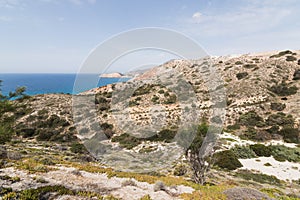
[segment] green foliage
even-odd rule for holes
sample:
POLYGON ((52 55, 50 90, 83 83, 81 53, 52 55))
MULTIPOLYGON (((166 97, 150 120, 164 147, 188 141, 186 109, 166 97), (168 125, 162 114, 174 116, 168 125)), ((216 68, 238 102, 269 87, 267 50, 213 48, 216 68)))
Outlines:
POLYGON ((206 135, 208 131, 209 127, 210 126, 206 123, 204 123, 200 124, 197 128, 197 133, 193 141, 189 147, 188 150, 190 150, 192 154, 198 153, 200 148, 201 148, 204 138, 206 135))
POLYGON ((150 93, 152 89, 155 85, 147 84, 144 85, 135 90, 132 96, 138 96, 148 94, 150 93))
POLYGON ((103 132, 109 140, 115 133, 113 130, 113 125, 108 123, 103 123, 99 125, 101 126, 99 127, 101 127, 103 132))
POLYGON ((142 200, 152 200, 150 196, 151 195, 146 195, 141 198, 139 199, 142 200))
POLYGON ((259 183, 264 183, 272 185, 281 185, 281 184, 280 180, 276 177, 258 173, 252 173, 251 171, 245 170, 241 170, 235 174, 237 175, 235 176, 240 177, 246 180, 252 180, 259 183))
MULTIPOLYGON (((293 80, 300 80, 300 69, 296 69, 293 75, 293 80)), ((298 65, 300 65, 300 58, 298 61, 298 65)))
POLYGON ((236 146, 230 150, 235 154, 235 156, 239 159, 246 159, 253 158, 257 157, 254 151, 248 146, 236 146))
POLYGON ((255 64, 246 64, 242 66, 245 67, 243 68, 249 69, 257 67, 257 65, 255 64))
POLYGON ((0 144, 5 144, 5 143, 10 141, 12 137, 13 131, 12 127, 11 127, 7 125, 1 126, 0 124, 0 144))
POLYGON ((248 76, 248 73, 246 72, 242 72, 237 74, 236 75, 237 79, 240 80, 248 76))
POLYGON ((288 126, 294 126, 294 120, 292 116, 293 115, 286 115, 285 113, 279 112, 278 113, 270 115, 267 119, 266 121, 267 125, 271 126, 276 125, 283 126, 281 125, 288 126))
POLYGON ((239 168, 243 166, 242 165, 238 159, 238 158, 232 150, 227 150, 225 151, 217 152, 214 156, 216 160, 215 165, 219 166, 221 168, 229 170, 234 170, 239 168))
POLYGON ((176 103, 177 99, 176 95, 174 94, 171 95, 170 94, 164 102, 164 104, 172 104, 176 103))
POLYGON ((284 141, 290 143, 298 143, 300 142, 299 135, 299 130, 297 128, 287 127, 283 127, 279 132, 279 134, 283 136, 284 141))
POLYGON ((248 126, 259 126, 263 124, 264 124, 264 122, 263 118, 258 115, 255 111, 250 111, 246 113, 241 115, 240 116, 238 123, 241 125, 248 126))
POLYGON ((255 145, 250 145, 250 149, 254 151, 257 156, 271 157, 270 156, 272 155, 272 151, 270 147, 268 146, 266 146, 262 144, 253 144, 255 145))
POLYGON ((159 97, 155 95, 154 95, 151 100, 153 103, 158 103, 159 97))
POLYGON ((296 61, 298 59, 296 57, 292 56, 287 56, 286 59, 286 61, 291 62, 296 61))
POLYGON ((290 54, 294 53, 293 52, 289 50, 285 50, 287 51, 278 52, 280 53, 270 56, 270 58, 278 58, 285 55, 290 54))
POLYGON ((87 152, 87 151, 84 145, 79 143, 73 143, 71 146, 70 151, 77 154, 82 154, 87 152))
POLYGON ((292 95, 297 93, 298 88, 295 86, 291 86, 289 87, 287 83, 283 82, 282 83, 274 85, 269 88, 270 91, 278 95, 279 96, 287 96, 292 95))
POLYGON ((140 139, 133 136, 127 133, 125 133, 119 136, 114 136, 111 141, 113 142, 117 142, 119 143, 121 147, 128 149, 132 149, 133 148, 141 143, 141 140, 140 139))
POLYGON ((176 166, 173 173, 175 176, 182 176, 186 174, 187 172, 187 166, 183 164, 179 164, 181 165, 176 166))
POLYGON ((226 128, 230 131, 236 130, 240 129, 240 125, 237 123, 235 124, 226 126, 228 127, 226 128))
POLYGON ((171 142, 174 138, 176 134, 176 131, 174 131, 167 129, 165 129, 152 136, 148 138, 146 138, 146 140, 151 141, 156 141, 171 142))
POLYGON ((14 99, 21 99, 25 97, 25 87, 21 87, 17 88, 14 92, 10 92, 8 96, 3 95, 1 92, 2 81, 0 79, 0 144, 3 144, 10 141, 14 132, 13 126, 14 124, 15 119, 16 119, 26 114, 26 107, 19 107, 15 105, 9 100, 14 99), (14 115, 5 115, 10 112, 14 115))
POLYGON ((281 111, 285 109, 286 107, 286 105, 282 103, 271 103, 271 109, 277 111, 281 111))
POLYGON ((131 135, 127 133, 117 136, 115 136, 112 138, 112 142, 117 142, 119 143, 121 147, 129 149, 131 149, 138 145, 142 143, 142 141, 154 141, 159 142, 157 141, 165 142, 169 143, 170 142, 173 140, 177 132, 172 130, 166 129, 163 130, 157 133, 150 137, 146 138, 138 138, 131 135))
POLYGON ((7 188, 3 187, 0 186, 0 197, 13 191, 12 190, 11 188, 7 188))
POLYGON ((300 148, 292 148, 286 147, 282 145, 278 145, 274 146, 270 146, 272 152, 272 156, 273 156, 275 160, 280 161, 282 162, 288 160, 286 161, 295 162, 300 162, 300 148))

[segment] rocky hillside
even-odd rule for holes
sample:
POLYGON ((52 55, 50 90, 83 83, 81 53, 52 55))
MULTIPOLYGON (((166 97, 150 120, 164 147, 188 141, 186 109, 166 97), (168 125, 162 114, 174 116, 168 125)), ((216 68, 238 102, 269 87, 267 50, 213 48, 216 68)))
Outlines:
MULTIPOLYGON (((298 109, 300 80, 300 51, 283 51, 270 53, 205 58, 200 60, 173 60, 151 69, 127 82, 96 88, 75 96, 61 94, 39 95, 12 102, 18 109, 5 111, 1 116, 0 120, 5 121, 15 116, 13 139, 0 149, 1 162, 0 179, 0 195, 5 194, 7 199, 21 198, 26 199, 26 195, 42 194, 43 198, 72 199, 110 198, 133 199, 215 199, 234 199, 247 194, 244 198, 265 199, 298 199, 300 192, 300 138, 299 134, 300 118, 298 109), (189 129, 184 129, 186 124, 196 125, 196 134, 207 128, 207 124, 216 123, 224 125, 216 147, 215 164, 208 177, 207 183, 215 186, 200 186, 190 181, 192 171, 184 155, 184 151, 176 141, 189 134, 189 129)), ((30 199, 40 199, 35 196, 30 199)))

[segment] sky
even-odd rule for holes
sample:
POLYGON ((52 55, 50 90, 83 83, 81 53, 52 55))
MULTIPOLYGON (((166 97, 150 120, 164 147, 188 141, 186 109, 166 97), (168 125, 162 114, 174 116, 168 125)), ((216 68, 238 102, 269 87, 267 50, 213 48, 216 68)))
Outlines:
MULTIPOLYGON (((294 0, 154 0, 149 1, 143 0, 0 0, 0 73, 75 73, 79 71, 82 64, 92 50, 101 43, 115 35, 133 29, 147 27, 156 27, 174 30, 194 39, 209 55, 228 55, 290 49, 300 49, 300 0, 294 0)), ((165 52, 152 52, 148 51, 138 52, 114 64, 110 71, 128 71, 138 66, 155 65, 177 57, 165 52)))

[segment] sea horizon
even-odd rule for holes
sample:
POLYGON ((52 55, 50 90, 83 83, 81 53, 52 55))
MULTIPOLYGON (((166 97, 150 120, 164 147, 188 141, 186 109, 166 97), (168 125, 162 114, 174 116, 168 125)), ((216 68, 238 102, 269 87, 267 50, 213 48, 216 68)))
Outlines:
POLYGON ((1 90, 2 94, 7 95, 11 91, 15 90, 18 87, 26 87, 26 94, 31 96, 41 94, 53 94, 57 93, 72 94, 77 94, 96 87, 99 87, 114 83, 126 81, 129 79, 119 78, 106 78, 100 77, 100 74, 88 73, 80 74, 80 76, 87 76, 88 80, 98 80, 98 84, 93 84, 89 81, 84 85, 74 91, 74 85, 76 78, 78 74, 76 73, 0 73, 0 80, 3 80, 1 90))

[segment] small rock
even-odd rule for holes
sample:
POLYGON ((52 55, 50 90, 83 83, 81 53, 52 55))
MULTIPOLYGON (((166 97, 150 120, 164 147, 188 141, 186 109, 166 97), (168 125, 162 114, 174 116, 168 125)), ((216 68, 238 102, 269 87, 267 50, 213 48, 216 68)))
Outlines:
POLYGON ((2 146, 0 146, 0 159, 6 159, 7 157, 7 152, 6 147, 2 146))
POLYGON ((22 156, 19 152, 9 151, 7 154, 8 159, 13 160, 18 160, 22 159, 22 156))

